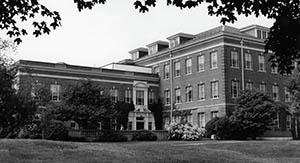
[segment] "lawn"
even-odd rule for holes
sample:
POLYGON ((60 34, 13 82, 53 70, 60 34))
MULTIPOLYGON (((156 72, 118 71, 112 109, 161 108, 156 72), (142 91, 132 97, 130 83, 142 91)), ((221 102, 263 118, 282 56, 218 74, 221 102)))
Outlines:
POLYGON ((202 141, 192 142, 176 141, 136 142, 114 143, 85 143, 65 142, 38 140, 24 140, 0 139, 0 163, 13 162, 91 162, 137 162, 141 163, 148 162, 230 162, 268 162, 272 163, 277 162, 300 162, 300 141, 202 141))

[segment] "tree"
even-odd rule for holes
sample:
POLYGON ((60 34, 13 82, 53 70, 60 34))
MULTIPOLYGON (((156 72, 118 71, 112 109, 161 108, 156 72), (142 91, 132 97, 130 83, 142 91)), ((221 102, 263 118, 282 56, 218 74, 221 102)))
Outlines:
POLYGON ((153 113, 155 121, 156 130, 162 130, 163 117, 162 113, 163 109, 163 103, 162 105, 161 100, 158 100, 158 101, 149 105, 149 110, 153 113))
POLYGON ((294 138, 295 138, 299 137, 299 133, 300 131, 298 125, 299 127, 299 123, 298 120, 297 120, 300 115, 300 76, 299 72, 298 72, 294 74, 290 82, 289 82, 287 87, 289 92, 291 93, 291 103, 289 107, 289 110, 292 115, 292 131, 291 129, 294 138))
POLYGON ((63 98, 64 102, 55 109, 53 109, 54 119, 64 121, 73 120, 77 122, 82 128, 87 129, 97 129, 99 126, 99 122, 103 123, 104 128, 109 129, 110 125, 110 120, 115 118, 116 112, 117 112, 114 108, 109 96, 103 93, 103 89, 97 84, 90 81, 81 81, 74 85, 70 85, 64 92, 63 98))
POLYGON ((276 116, 279 111, 278 106, 278 105, 266 95, 263 93, 254 91, 246 90, 241 95, 237 100, 237 104, 234 109, 233 113, 230 117, 230 121, 231 120, 233 124, 236 124, 240 127, 240 131, 241 135, 255 139, 256 137, 261 135, 272 126, 273 122, 273 120, 276 116))
POLYGON ((128 119, 128 115, 130 111, 134 111, 134 107, 135 108, 133 103, 126 103, 122 101, 117 102, 114 106, 114 107, 116 111, 116 115, 115 115, 117 123, 117 129, 120 130, 122 125, 125 128, 123 129, 127 129, 128 119))
MULTIPOLYGON (((168 5, 179 7, 180 9, 196 7, 200 5, 207 4, 208 14, 211 15, 220 16, 223 24, 228 22, 233 23, 237 20, 237 15, 243 15, 247 16, 251 15, 260 16, 265 16, 270 19, 274 19, 275 22, 271 29, 269 36, 266 42, 265 51, 273 51, 270 61, 275 65, 278 65, 279 73, 290 73, 294 67, 292 62, 300 60, 300 30, 300 4, 300 0, 279 0, 275 1, 255 0, 256 1, 243 0, 166 0, 168 5)), ((32 23, 32 34, 37 37, 43 34, 48 34, 61 25, 61 18, 58 12, 50 10, 39 1, 37 0, 4 0, 0 5, 1 14, 0 15, 0 29, 5 30, 10 37, 16 37, 15 42, 19 43, 22 41, 20 37, 28 34, 28 29, 22 28, 22 22, 31 21, 32 23), (44 17, 41 21, 37 21, 39 16, 44 17)), ((105 4, 108 0, 73 0, 80 12, 84 9, 91 9, 98 4, 105 4)), ((133 6, 141 12, 145 12, 149 11, 149 7, 155 7, 158 0, 136 0, 133 6)))
MULTIPOLYGON (((34 102, 25 100, 25 99, 22 95, 17 93, 15 89, 13 88, 15 76, 15 71, 11 64, 11 60, 0 54, 0 138, 7 137, 15 137, 17 134, 20 128, 26 124, 31 120, 36 109, 34 102)), ((1 43, 1 47, 0 52, 6 48, 10 46, 1 43)))

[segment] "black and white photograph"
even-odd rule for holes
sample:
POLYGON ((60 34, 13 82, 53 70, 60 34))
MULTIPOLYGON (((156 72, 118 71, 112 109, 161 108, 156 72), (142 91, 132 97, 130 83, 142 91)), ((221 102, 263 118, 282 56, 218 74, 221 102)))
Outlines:
POLYGON ((0 163, 300 163, 300 0, 95 0, 0 0, 0 163))

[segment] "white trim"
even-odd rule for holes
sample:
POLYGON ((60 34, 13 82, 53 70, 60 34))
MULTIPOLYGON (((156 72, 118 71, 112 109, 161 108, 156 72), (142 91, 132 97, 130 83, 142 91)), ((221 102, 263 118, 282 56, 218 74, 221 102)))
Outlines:
MULTIPOLYGON (((231 104, 221 103, 219 104, 209 105, 197 106, 185 108, 179 109, 177 110, 195 110, 206 107, 222 106, 232 105, 236 105, 235 104, 231 104)), ((162 111, 165 112, 170 112, 170 110, 164 110, 166 111, 162 111)))
MULTIPOLYGON (((207 50, 214 48, 216 48, 220 46, 233 46, 237 48, 241 48, 242 46, 237 44, 226 43, 222 42, 223 43, 216 44, 212 46, 207 46, 209 47, 202 48, 186 53, 185 54, 174 57, 171 59, 176 59, 190 55, 194 55, 192 54, 197 53, 207 50)), ((244 49, 251 50, 253 50, 261 52, 265 52, 265 50, 264 49, 256 48, 245 46, 243 46, 244 49)), ((156 62, 144 65, 147 66, 151 66, 165 62, 169 61, 170 59, 169 58, 156 62)))
MULTIPOLYGON (((63 76, 55 75, 39 74, 33 73, 33 74, 21 72, 21 73, 17 74, 20 75, 28 75, 38 77, 47 77, 51 78, 66 79, 77 80, 81 80, 90 79, 92 81, 102 82, 115 83, 125 84, 129 84, 133 85, 134 82, 117 81, 111 80, 98 79, 88 78, 72 77, 63 76)), ((147 84, 150 86, 157 86, 157 87, 160 85, 156 84, 147 84)))

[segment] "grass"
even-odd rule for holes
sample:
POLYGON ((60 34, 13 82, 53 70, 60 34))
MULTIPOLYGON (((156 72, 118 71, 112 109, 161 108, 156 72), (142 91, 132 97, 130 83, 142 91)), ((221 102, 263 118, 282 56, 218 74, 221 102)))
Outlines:
POLYGON ((176 141, 136 142, 114 143, 83 143, 50 141, 42 140, 2 139, 0 142, 0 162, 14 162, 71 162, 69 163, 78 162, 153 162, 238 162, 268 162, 272 163, 277 162, 300 162, 300 141, 202 141, 192 142, 176 141))

